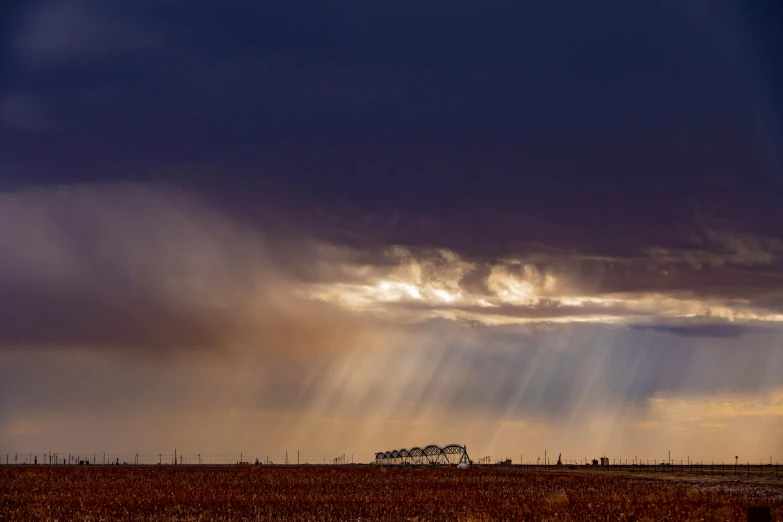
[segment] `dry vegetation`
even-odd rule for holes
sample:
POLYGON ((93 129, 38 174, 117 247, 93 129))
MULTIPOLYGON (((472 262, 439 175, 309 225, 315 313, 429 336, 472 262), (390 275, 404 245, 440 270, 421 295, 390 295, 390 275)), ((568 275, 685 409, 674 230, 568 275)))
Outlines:
POLYGON ((772 505, 773 520, 783 521, 783 490, 779 486, 729 482, 694 483, 634 478, 610 473, 564 472, 526 472, 492 469, 381 469, 373 467, 264 467, 95 467, 0 467, 0 520, 178 520, 536 520, 656 520, 679 521, 702 520, 744 520, 747 505, 772 505))

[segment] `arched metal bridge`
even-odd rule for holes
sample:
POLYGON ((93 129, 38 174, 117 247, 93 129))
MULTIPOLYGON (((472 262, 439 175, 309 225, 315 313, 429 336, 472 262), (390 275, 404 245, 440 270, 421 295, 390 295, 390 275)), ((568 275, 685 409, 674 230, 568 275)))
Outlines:
POLYGON ((466 446, 453 444, 442 447, 435 445, 429 445, 423 448, 416 447, 409 449, 394 450, 385 452, 376 453, 375 458, 376 464, 396 465, 409 464, 457 464, 463 462, 470 464, 471 462, 466 450, 466 446))

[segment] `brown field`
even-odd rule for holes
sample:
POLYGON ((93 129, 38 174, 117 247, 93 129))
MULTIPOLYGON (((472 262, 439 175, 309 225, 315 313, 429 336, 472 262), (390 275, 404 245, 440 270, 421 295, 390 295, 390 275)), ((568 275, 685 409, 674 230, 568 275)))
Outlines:
POLYGON ((773 520, 783 521, 783 488, 779 485, 729 481, 691 482, 632 477, 613 473, 567 472, 531 472, 495 469, 384 469, 373 467, 0 467, 0 520, 141 520, 166 521, 215 520, 556 520, 656 520, 679 521, 744 520, 747 505, 772 505, 773 520))

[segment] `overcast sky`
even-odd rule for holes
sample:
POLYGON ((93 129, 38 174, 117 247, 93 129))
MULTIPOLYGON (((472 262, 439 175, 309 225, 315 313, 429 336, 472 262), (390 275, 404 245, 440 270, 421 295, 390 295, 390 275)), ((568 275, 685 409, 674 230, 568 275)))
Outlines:
POLYGON ((602 1, 395 2, 391 3, 289 1, 274 7, 251 1, 41 0, 0 7, 0 425, 0 452, 121 452, 280 455, 300 449, 314 461, 348 452, 369 460, 376 451, 430 444, 466 443, 473 458, 563 453, 564 458, 688 456, 709 460, 783 458, 783 77, 778 59, 783 40, 783 9, 772 2, 708 1, 641 3, 602 1))

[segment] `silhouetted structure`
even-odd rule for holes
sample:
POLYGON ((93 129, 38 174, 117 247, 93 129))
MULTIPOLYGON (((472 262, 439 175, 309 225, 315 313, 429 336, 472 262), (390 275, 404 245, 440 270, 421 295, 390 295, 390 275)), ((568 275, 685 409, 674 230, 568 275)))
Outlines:
POLYGON ((466 451, 466 446, 452 444, 442 448, 436 445, 430 445, 423 448, 416 447, 409 449, 394 450, 385 452, 376 453, 375 459, 377 464, 395 465, 410 464, 457 464, 463 462, 470 464, 472 463, 466 451))

